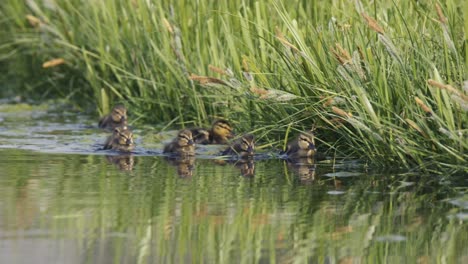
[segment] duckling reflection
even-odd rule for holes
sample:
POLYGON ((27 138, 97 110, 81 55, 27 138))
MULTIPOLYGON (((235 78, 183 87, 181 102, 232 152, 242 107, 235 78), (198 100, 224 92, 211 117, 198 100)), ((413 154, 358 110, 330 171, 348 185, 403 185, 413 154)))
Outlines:
POLYGON ((228 164, 231 164, 236 168, 240 170, 242 176, 247 177, 253 177, 255 173, 255 164, 253 159, 248 157, 244 158, 242 158, 235 160, 221 160, 217 159, 213 160, 214 163, 220 165, 224 166, 228 164))
POLYGON ((229 155, 241 157, 253 157, 255 148, 255 145, 254 136, 250 134, 246 134, 234 142, 225 150, 220 154, 225 155, 229 155))
POLYGON ((133 170, 135 163, 134 157, 131 155, 117 155, 113 156, 106 156, 107 161, 110 163, 114 164, 119 170, 124 171, 129 171, 133 170))
POLYGON ((288 167, 292 169, 299 177, 300 182, 304 184, 309 184, 315 181, 316 179, 316 166, 314 158, 306 157, 304 158, 299 158, 291 160, 288 160, 287 163, 288 167))
POLYGON ((119 127, 115 128, 112 135, 108 137, 104 145, 104 149, 110 149, 122 152, 132 152, 135 147, 135 145, 133 139, 133 133, 125 126, 123 127, 119 127))
POLYGON ((177 173, 179 177, 184 178, 188 178, 193 176, 194 165, 195 161, 195 157, 193 156, 185 156, 181 157, 166 157, 166 159, 170 165, 177 167, 177 173))
POLYGON ((99 122, 98 125, 99 128, 108 129, 113 129, 117 127, 126 126, 127 126, 127 110, 125 106, 120 104, 114 107, 109 114, 102 117, 99 122))
POLYGON ((213 122, 211 129, 199 128, 195 128, 191 129, 195 143, 200 144, 227 144, 229 139, 233 138, 234 135, 232 131, 233 129, 230 123, 226 120, 222 119, 218 119, 213 122))
POLYGON ((283 153, 287 154, 288 159, 295 159, 300 158, 311 157, 315 155, 316 151, 315 144, 314 135, 311 131, 306 133, 304 132, 302 133, 298 136, 299 137, 288 143, 286 150, 283 153))
POLYGON ((247 158, 243 158, 238 160, 234 163, 234 165, 235 167, 239 169, 240 169, 241 175, 245 177, 253 177, 255 174, 255 165, 254 160, 250 158, 246 159, 247 158))
POLYGON ((173 139, 173 141, 168 144, 164 147, 163 153, 171 154, 177 156, 191 156, 195 155, 195 145, 193 139, 191 130, 185 129, 180 131, 179 132, 177 136, 177 137, 173 139))

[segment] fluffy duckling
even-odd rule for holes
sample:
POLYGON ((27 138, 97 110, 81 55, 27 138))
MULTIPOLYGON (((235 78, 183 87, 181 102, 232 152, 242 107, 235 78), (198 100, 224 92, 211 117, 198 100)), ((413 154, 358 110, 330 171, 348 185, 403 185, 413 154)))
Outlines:
POLYGON ((113 129, 117 127, 126 126, 127 124, 127 110, 125 106, 121 104, 117 105, 112 109, 111 113, 101 118, 98 124, 99 129, 100 128, 107 129, 113 129))
POLYGON ((222 152, 222 155, 236 155, 240 157, 252 157, 254 154, 255 144, 254 140, 254 136, 250 134, 246 134, 231 144, 227 149, 222 152))
POLYGON ((114 130, 112 135, 108 137, 107 141, 105 142, 104 149, 110 149, 119 151, 124 152, 131 152, 135 147, 135 145, 133 139, 133 133, 125 126, 121 127, 116 127, 114 130))
POLYGON ((310 157, 314 156, 316 152, 314 136, 312 132, 309 132, 305 133, 301 133, 298 137, 298 138, 288 143, 287 149, 286 149, 284 153, 291 159, 301 158, 306 157, 310 157))
POLYGON ((232 127, 228 121, 223 119, 219 119, 214 121, 212 125, 211 129, 197 128, 191 129, 195 143, 200 144, 227 144, 229 139, 233 138, 234 135, 232 131, 232 127))
POLYGON ((173 139, 173 141, 168 144, 164 147, 163 153, 171 153, 180 156, 193 156, 195 153, 195 146, 191 131, 187 129, 186 129, 179 131, 177 137, 173 139))

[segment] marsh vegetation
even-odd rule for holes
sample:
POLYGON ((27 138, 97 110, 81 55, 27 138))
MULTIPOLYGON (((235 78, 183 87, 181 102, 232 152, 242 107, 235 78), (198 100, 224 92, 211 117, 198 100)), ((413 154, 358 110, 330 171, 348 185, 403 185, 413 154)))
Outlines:
POLYGON ((98 115, 105 113, 116 103, 126 103, 135 124, 156 124, 176 128, 209 125, 213 119, 220 117, 233 121, 237 130, 255 134, 261 148, 283 148, 291 136, 315 126, 318 151, 333 156, 360 158, 373 166, 419 169, 446 174, 466 172, 468 142, 467 138, 468 80, 466 69, 468 62, 467 35, 468 29, 468 4, 462 0, 432 1, 367 2, 342 0, 326 1, 226 1, 152 1, 140 0, 118 1, 111 0, 31 1, 4 0, 0 6, 0 68, 3 73, 0 79, 3 96, 27 95, 33 98, 66 98, 86 111, 90 109, 98 115))

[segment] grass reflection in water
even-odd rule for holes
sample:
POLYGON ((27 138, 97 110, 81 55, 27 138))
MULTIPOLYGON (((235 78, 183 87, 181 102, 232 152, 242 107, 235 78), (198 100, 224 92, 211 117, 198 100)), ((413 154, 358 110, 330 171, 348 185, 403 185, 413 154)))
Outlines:
POLYGON ((466 203, 452 201, 466 201, 466 180, 446 182, 434 177, 415 175, 384 175, 380 173, 351 174, 355 171, 333 171, 331 166, 326 164, 309 164, 307 160, 295 165, 279 160, 262 160, 253 162, 220 164, 211 160, 195 159, 173 161, 162 157, 140 156, 59 155, 15 150, 0 150, 0 189, 2 196, 0 205, 1 243, 0 253, 5 259, 20 262, 35 259, 40 263, 50 259, 70 263, 104 263, 108 262, 135 263, 191 262, 208 263, 271 262, 288 263, 295 262, 338 263, 361 262, 409 262, 443 260, 452 263, 466 260, 468 243, 467 226, 459 216, 467 213, 466 203), (37 249, 26 255, 20 252, 32 247, 37 249))

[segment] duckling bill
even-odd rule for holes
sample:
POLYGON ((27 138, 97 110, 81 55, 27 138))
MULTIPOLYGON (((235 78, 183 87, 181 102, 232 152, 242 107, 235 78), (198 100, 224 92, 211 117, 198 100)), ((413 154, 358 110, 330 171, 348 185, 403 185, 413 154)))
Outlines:
POLYGON ((233 130, 231 124, 227 120, 219 119, 212 123, 212 127, 210 129, 198 128, 191 129, 195 143, 200 144, 227 144, 229 139, 233 138, 234 135, 232 131, 233 130))
POLYGON ((116 105, 109 114, 101 118, 98 124, 99 129, 100 128, 107 129, 113 129, 117 127, 126 126, 127 124, 127 110, 125 106, 123 105, 116 105))
POLYGON ((195 153, 195 145, 191 131, 187 129, 186 129, 179 131, 179 132, 176 138, 174 138, 172 142, 168 143, 164 148, 163 153, 166 153, 181 156, 193 156, 195 153))
POLYGON ((112 135, 108 137, 104 145, 104 149, 110 149, 119 151, 124 152, 131 152, 135 147, 135 145, 133 139, 133 133, 125 126, 123 127, 119 127, 115 128, 112 135))
POLYGON ((305 133, 301 133, 297 138, 292 141, 288 143, 287 147, 284 153, 286 154, 288 158, 294 159, 298 158, 311 157, 315 155, 316 151, 314 136, 312 132, 309 132, 305 133))
POLYGON ((250 134, 246 134, 234 142, 225 150, 220 154, 225 155, 236 155, 240 157, 253 157, 255 148, 254 136, 250 134))

